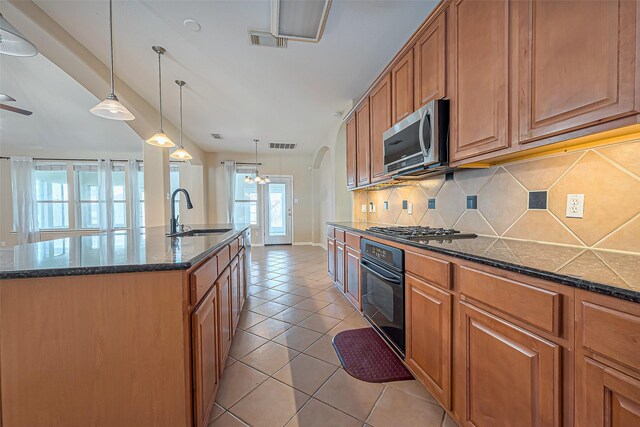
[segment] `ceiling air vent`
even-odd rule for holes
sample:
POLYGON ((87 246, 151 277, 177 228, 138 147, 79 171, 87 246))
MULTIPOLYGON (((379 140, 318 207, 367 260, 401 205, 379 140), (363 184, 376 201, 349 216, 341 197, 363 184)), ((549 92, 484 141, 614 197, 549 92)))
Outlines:
POLYGON ((277 37, 267 31, 249 30, 250 41, 251 45, 260 46, 282 48, 287 48, 287 39, 281 37, 277 37))
POLYGON ((291 150, 295 148, 297 144, 291 143, 270 143, 269 146, 270 149, 276 149, 291 150))

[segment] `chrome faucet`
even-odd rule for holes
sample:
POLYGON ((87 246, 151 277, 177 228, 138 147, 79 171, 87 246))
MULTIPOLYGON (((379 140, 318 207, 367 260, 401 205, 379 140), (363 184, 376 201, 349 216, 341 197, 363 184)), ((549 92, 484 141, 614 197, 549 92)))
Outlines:
POLYGON ((178 193, 181 192, 185 194, 186 200, 187 209, 192 209, 193 207, 190 198, 189 194, 186 190, 182 188, 178 188, 172 193, 171 198, 170 230, 170 234, 173 235, 177 233, 178 225, 178 221, 175 214, 175 199, 178 193))

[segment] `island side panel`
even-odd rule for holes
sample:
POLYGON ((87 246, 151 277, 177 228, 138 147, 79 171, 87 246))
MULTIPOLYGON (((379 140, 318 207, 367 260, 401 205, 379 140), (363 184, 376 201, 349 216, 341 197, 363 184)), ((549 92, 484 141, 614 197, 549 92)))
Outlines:
POLYGON ((191 422, 189 365, 188 332, 185 321, 187 304, 182 271, 172 271, 10 280, 0 281, 0 370, 2 423, 3 427, 47 425, 82 426, 112 425, 127 426, 188 426, 191 422))

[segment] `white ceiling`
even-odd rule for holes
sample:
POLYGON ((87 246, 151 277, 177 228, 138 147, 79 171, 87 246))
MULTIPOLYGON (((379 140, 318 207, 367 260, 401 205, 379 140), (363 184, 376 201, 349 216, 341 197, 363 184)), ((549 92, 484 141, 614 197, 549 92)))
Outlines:
MULTIPOLYGON (((369 0, 365 1, 333 0, 324 35, 319 44, 289 43, 287 50, 249 46, 248 29, 268 29, 270 22, 270 0, 244 1, 183 1, 114 1, 116 74, 153 105, 157 105, 157 59, 150 46, 158 44, 168 49, 163 64, 165 114, 174 124, 178 124, 178 87, 172 82, 177 78, 187 81, 184 94, 184 132, 206 151, 251 152, 253 137, 269 142, 291 142, 299 144, 299 151, 311 152, 327 141, 330 130, 342 119, 333 117, 334 112, 344 110, 354 98, 358 98, 434 7, 438 1, 369 0), (194 34, 181 24, 185 18, 193 18, 201 24, 202 30, 194 34), (220 133, 225 138, 221 141, 213 140, 209 133, 220 133)), ((108 63, 107 1, 75 1, 37 0, 37 4, 49 15, 104 62, 108 63)))
POLYGON ((121 153, 142 153, 142 140, 126 123, 109 121, 93 115, 88 110, 100 101, 81 85, 45 57, 40 54, 34 57, 22 58, 0 55, 0 92, 11 96, 17 100, 5 104, 34 112, 30 117, 6 111, 0 109, 0 152, 28 154, 63 152, 68 155, 68 151, 87 153, 114 152, 121 153))

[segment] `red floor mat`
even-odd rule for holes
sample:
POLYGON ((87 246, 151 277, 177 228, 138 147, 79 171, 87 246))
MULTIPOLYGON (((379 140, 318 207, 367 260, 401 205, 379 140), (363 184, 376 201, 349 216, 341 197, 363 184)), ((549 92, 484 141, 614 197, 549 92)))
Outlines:
POLYGON ((332 342, 345 371, 354 377, 363 381, 375 383, 408 380, 412 380, 413 376, 404 365, 396 354, 389 347, 373 328, 358 329, 342 331, 333 338, 332 342))

